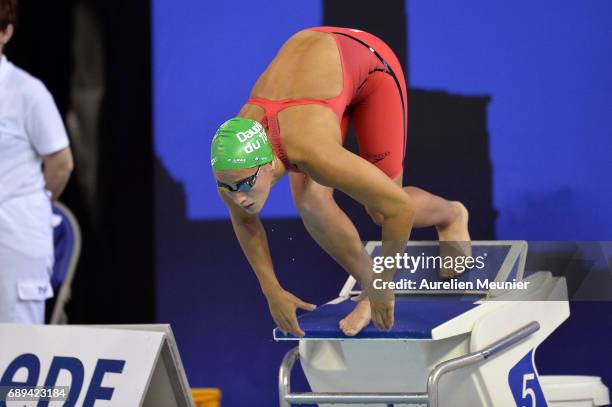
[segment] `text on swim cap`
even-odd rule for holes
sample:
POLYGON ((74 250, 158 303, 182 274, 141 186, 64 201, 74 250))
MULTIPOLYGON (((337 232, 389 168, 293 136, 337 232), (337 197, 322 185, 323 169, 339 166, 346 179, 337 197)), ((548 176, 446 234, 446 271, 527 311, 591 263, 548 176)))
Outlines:
POLYGON ((244 153, 249 154, 258 149, 261 148, 262 143, 267 144, 268 142, 267 137, 262 125, 256 122, 251 128, 243 132, 236 133, 236 136, 241 143, 249 142, 247 144, 244 148, 244 153), (248 140, 256 136, 260 139, 257 140, 249 141, 248 140))
POLYGON ((259 123, 255 123, 251 128, 245 131, 236 133, 236 136, 241 143, 243 143, 255 136, 259 135, 260 137, 263 132, 265 138, 265 133, 263 129, 263 126, 259 123))

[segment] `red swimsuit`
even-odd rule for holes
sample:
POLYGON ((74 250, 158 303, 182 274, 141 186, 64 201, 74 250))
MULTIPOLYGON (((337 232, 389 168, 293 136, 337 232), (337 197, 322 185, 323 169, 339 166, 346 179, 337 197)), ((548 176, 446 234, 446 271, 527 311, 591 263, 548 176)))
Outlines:
POLYGON ((356 132, 360 156, 371 162, 393 179, 402 174, 405 151, 407 119, 407 95, 405 81, 401 66, 393 52, 383 41, 371 34, 358 30, 334 27, 317 27, 309 29, 332 34, 335 39, 341 59, 343 75, 343 90, 338 96, 323 100, 309 99, 269 100, 252 96, 246 103, 261 106, 265 111, 265 117, 262 124, 267 128, 270 141, 275 153, 282 160, 288 171, 300 171, 297 167, 289 162, 283 145, 280 140, 280 132, 277 116, 280 111, 292 106, 308 104, 319 104, 327 106, 335 112, 341 125, 343 142, 351 120, 356 132))

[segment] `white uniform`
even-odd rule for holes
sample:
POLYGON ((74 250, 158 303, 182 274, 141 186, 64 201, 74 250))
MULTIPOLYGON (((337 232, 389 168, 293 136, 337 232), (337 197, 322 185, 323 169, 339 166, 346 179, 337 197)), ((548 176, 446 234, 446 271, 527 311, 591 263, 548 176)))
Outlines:
POLYGON ((15 66, 3 56, 0 60, 0 322, 44 323, 44 300, 53 295, 50 278, 53 261, 53 239, 50 194, 45 188, 41 157, 62 150, 68 146, 68 138, 59 113, 51 95, 42 82, 15 66))

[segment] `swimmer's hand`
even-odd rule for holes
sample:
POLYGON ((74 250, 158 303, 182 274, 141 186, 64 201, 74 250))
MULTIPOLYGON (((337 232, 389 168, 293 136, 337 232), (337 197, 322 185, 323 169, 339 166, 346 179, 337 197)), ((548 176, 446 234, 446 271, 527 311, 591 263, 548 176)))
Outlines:
POLYGON ((308 311, 313 311, 317 305, 306 303, 294 295, 282 289, 278 289, 272 293, 267 295, 268 303, 271 315, 280 330, 286 333, 288 332, 297 337, 301 337, 305 336, 305 332, 300 327, 297 320, 296 313, 297 308, 308 311))
POLYGON ((394 321, 394 293, 390 290, 383 290, 386 292, 379 292, 374 295, 370 295, 370 302, 372 322, 378 330, 389 331, 393 327, 394 321))

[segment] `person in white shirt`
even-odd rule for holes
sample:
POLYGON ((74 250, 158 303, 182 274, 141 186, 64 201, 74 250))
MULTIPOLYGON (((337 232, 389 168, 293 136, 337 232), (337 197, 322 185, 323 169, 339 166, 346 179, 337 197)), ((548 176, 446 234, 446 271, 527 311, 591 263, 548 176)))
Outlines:
POLYGON ((51 95, 42 82, 9 62, 3 54, 4 47, 10 40, 14 32, 17 5, 15 0, 0 0, 0 322, 25 323, 44 323, 45 300, 53 295, 50 280, 53 262, 53 237, 51 201, 60 197, 74 166, 68 138, 60 115, 51 95))

